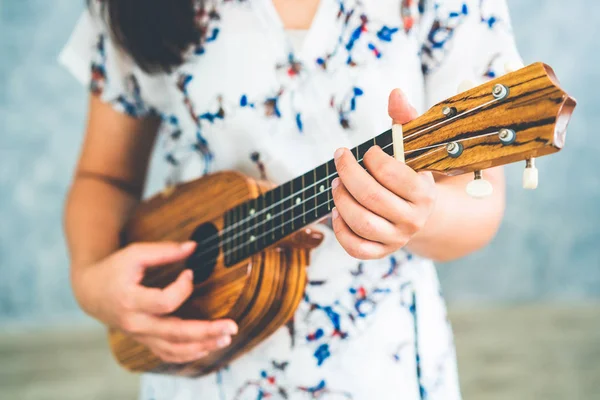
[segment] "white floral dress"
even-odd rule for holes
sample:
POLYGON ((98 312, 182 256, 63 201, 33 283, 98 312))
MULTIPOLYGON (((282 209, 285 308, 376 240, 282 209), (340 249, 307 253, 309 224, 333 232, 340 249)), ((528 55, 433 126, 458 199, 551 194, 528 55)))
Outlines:
MULTIPOLYGON (((312 24, 301 44, 285 31, 271 0, 207 0, 204 8, 197 7, 197 16, 207 34, 191 52, 187 61, 169 74, 146 75, 115 47, 102 21, 93 13, 85 12, 61 55, 61 62, 105 101, 133 117, 155 114, 163 118, 160 146, 168 167, 167 184, 189 180, 215 171, 232 169, 281 184, 330 159, 337 146, 353 147, 391 127, 386 101, 392 88, 400 87, 419 111, 456 92, 458 84, 465 79, 481 81, 503 73, 506 62, 521 62, 514 44, 505 0, 322 0, 312 24)), ((309 282, 293 321, 250 352, 218 372, 197 379, 148 374, 142 375, 140 400, 341 399, 460 399, 453 339, 433 262, 401 251, 383 260, 361 262, 346 255, 329 228, 323 225, 324 243, 315 250, 308 272, 309 282)))

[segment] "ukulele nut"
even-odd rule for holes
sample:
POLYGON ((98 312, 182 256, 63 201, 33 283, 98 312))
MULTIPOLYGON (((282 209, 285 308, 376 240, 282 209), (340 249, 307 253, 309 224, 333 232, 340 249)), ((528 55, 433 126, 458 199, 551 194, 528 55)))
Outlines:
POLYGON ((495 84, 497 85, 494 85, 492 93, 495 99, 501 100, 507 97, 509 93, 509 89, 505 85, 499 84, 495 84))
POLYGON ((463 147, 461 143, 457 142, 451 142, 446 146, 446 150, 450 157, 455 158, 459 157, 462 153, 463 151, 463 147))
POLYGON ((513 143, 516 139, 516 135, 515 131, 511 129, 504 128, 499 131, 499 138, 502 144, 505 145, 509 145, 513 143))

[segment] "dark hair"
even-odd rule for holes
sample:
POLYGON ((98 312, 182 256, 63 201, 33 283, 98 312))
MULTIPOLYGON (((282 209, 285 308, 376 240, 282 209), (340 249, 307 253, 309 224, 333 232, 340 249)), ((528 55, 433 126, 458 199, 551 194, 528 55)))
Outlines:
POLYGON ((100 2, 100 11, 105 21, 109 26, 112 37, 120 48, 130 55, 139 67, 147 73, 168 72, 183 63, 185 51, 192 45, 200 43, 204 34, 197 22, 195 4, 203 5, 203 1, 193 0, 86 0, 90 8, 93 2, 100 2))

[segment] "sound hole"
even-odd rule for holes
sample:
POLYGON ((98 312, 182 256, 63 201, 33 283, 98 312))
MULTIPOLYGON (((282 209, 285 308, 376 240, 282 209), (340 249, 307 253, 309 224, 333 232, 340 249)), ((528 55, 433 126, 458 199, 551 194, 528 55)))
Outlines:
POLYGON ((186 267, 194 271, 194 283, 198 284, 207 280, 214 270, 220 247, 220 239, 218 239, 218 229, 211 223, 206 223, 199 226, 191 235, 190 239, 198 243, 196 250, 186 261, 186 267))

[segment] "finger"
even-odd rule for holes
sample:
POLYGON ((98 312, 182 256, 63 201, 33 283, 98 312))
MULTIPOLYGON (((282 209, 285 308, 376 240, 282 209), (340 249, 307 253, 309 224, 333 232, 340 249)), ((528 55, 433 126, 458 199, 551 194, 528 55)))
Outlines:
POLYGON ((192 293, 194 288, 193 283, 193 271, 188 269, 183 271, 174 282, 162 289, 156 288, 137 287, 134 293, 134 302, 137 311, 158 315, 170 314, 179 308, 192 293))
POLYGON ((399 89, 394 89, 390 94, 389 98, 388 107, 388 112, 394 123, 399 124, 404 124, 416 118, 418 114, 415 108, 409 103, 408 99, 404 93, 399 89))
MULTIPOLYGON (((435 184, 432 175, 428 172, 418 173, 411 168, 391 157, 378 147, 374 146, 369 149, 364 157, 364 164, 368 171, 376 181, 387 189, 394 195, 398 196, 414 204, 430 200, 434 192, 433 188, 435 184)), ((402 211, 406 212, 406 208, 402 211)))
POLYGON ((387 220, 375 214, 358 203, 346 189, 337 177, 332 183, 332 192, 336 208, 343 220, 355 234, 365 239, 386 244, 390 242, 397 234, 396 228, 387 220))
POLYGON ((234 321, 230 320, 202 321, 194 320, 184 320, 174 317, 149 317, 152 323, 145 332, 148 335, 159 337, 170 342, 180 343, 201 341, 227 335, 233 335, 237 333, 238 329, 237 325, 234 321))
POLYGON ((378 215, 382 216, 391 221, 401 218, 402 214, 406 212, 409 206, 396 195, 384 187, 362 167, 358 163, 352 154, 346 149, 338 149, 334 155, 336 167, 339 177, 344 186, 353 197, 363 206, 378 215))
POLYGON ((196 247, 196 242, 192 241, 188 241, 183 243, 169 242, 143 243, 134 243, 121 250, 121 254, 127 261, 143 268, 167 264, 182 260, 190 256, 196 247))
POLYGON ((360 237, 353 232, 340 215, 337 209, 333 207, 332 214, 332 227, 340 244, 350 256, 361 260, 378 259, 383 257, 389 253, 387 247, 380 243, 369 241, 360 237))
POLYGON ((222 336, 217 338, 198 342, 186 343, 177 343, 169 342, 163 339, 152 337, 136 337, 135 339, 141 343, 146 345, 158 356, 165 361, 175 363, 181 363, 190 362, 201 358, 205 356, 209 353, 227 347, 231 342, 231 336, 222 336))

